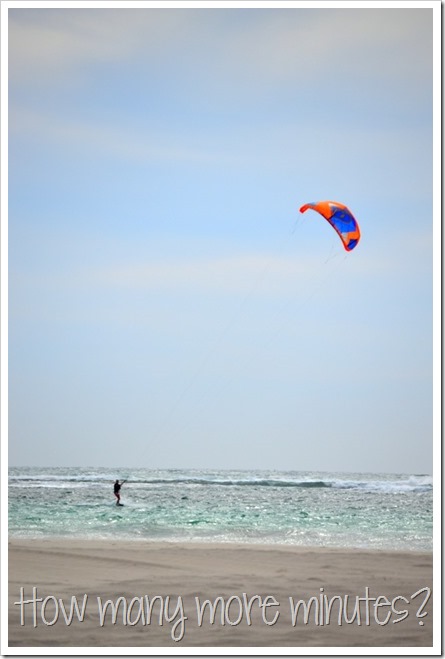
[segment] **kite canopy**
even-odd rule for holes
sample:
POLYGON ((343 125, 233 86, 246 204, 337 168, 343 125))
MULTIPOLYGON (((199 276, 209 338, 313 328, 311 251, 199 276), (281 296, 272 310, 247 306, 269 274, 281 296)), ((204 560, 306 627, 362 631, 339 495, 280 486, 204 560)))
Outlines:
POLYGON ((308 209, 314 210, 321 214, 332 226, 336 231, 341 239, 346 250, 350 251, 356 247, 360 239, 360 230, 356 220, 348 208, 344 205, 340 203, 331 201, 321 201, 303 205, 300 209, 300 213, 304 213, 308 209))

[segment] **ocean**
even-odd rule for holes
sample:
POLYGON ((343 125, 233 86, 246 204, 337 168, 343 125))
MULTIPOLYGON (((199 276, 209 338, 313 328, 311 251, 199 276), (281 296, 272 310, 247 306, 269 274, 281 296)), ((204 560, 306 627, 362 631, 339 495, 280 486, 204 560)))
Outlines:
POLYGON ((433 518, 432 477, 425 475, 336 473, 283 471, 169 470, 90 468, 28 468, 9 468, 9 533, 11 537, 32 538, 78 538, 186 542, 224 542, 275 544, 320 547, 431 551, 433 518), (123 507, 116 507, 113 486, 115 478, 127 479, 121 490, 123 507))

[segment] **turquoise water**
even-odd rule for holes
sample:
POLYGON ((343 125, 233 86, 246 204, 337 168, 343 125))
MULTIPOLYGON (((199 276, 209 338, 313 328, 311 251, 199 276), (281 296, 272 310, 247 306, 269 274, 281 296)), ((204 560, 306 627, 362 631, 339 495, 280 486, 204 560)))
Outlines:
POLYGON ((118 471, 106 468, 10 468, 9 473, 9 532, 11 536, 32 538, 65 537, 141 540, 272 543, 306 546, 347 547, 431 551, 432 547, 432 478, 424 475, 363 474, 257 471, 167 470, 130 469, 118 471), (121 491, 123 507, 116 507, 112 485, 116 478, 128 479, 121 491))

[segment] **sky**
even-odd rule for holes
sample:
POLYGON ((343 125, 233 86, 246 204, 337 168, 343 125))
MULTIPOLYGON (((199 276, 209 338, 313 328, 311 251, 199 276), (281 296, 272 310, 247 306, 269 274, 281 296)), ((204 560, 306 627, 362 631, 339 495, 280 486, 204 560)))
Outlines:
POLYGON ((9 2, 8 222, 9 242, 9 463, 13 466, 88 466, 431 473, 433 461, 433 8, 441 3, 388 4, 350 2, 345 8, 287 3, 280 7, 255 4, 156 6, 141 2, 134 8, 84 3, 16 7, 9 2), (362 238, 355 250, 347 253, 330 225, 312 210, 300 215, 300 205, 321 199, 346 203, 360 223, 362 238))

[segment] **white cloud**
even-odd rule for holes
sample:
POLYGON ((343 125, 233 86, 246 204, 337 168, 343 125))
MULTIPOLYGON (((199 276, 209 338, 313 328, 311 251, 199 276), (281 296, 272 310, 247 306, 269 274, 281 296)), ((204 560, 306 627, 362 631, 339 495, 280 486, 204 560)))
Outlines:
POLYGON ((172 261, 118 264, 96 270, 89 269, 77 274, 76 279, 79 283, 83 282, 91 287, 142 289, 156 291, 177 291, 186 290, 196 292, 224 293, 253 292, 256 288, 268 293, 279 293, 285 282, 293 278, 303 286, 315 263, 309 259, 285 259, 268 255, 245 255, 187 260, 176 259, 172 261))
MULTIPOLYGON (((261 12, 261 20, 252 23, 248 30, 238 32, 230 42, 231 60, 239 71, 245 66, 262 79, 263 83, 273 79, 317 84, 320 77, 328 79, 332 75, 334 82, 344 70, 348 76, 355 75, 369 79, 369 74, 373 73, 380 78, 409 77, 412 83, 412 75, 420 83, 425 71, 431 69, 432 41, 432 11, 407 9, 334 9, 329 9, 261 12)), ((323 96, 324 91, 321 87, 318 92, 323 96)), ((343 90, 339 88, 338 93, 340 98, 343 90)))
POLYGON ((380 197, 387 188, 388 176, 392 177, 390 193, 413 198, 422 198, 430 187, 430 171, 429 166, 431 142, 425 139, 423 132, 414 130, 407 134, 404 126, 397 128, 369 124, 362 126, 345 123, 337 116, 320 123, 315 119, 308 118, 279 124, 253 119, 250 126, 232 124, 228 133, 224 126, 214 132, 201 129, 199 125, 191 125, 188 131, 176 131, 167 125, 154 128, 150 123, 133 125, 129 122, 108 122, 101 120, 61 117, 30 109, 21 108, 12 103, 9 115, 9 127, 11 135, 34 140, 37 144, 54 145, 70 150, 67 154, 79 154, 89 160, 115 158, 134 163, 173 162, 206 166, 230 167, 231 171, 249 167, 263 172, 283 168, 296 173, 298 180, 308 189, 308 179, 316 181, 328 167, 332 186, 341 191, 346 171, 350 186, 354 178, 354 188, 372 196, 372 190, 379 189, 380 197), (407 180, 416 178, 416 185, 407 185, 407 180), (419 178, 419 161, 424 164, 419 178))
POLYGON ((279 83, 317 85, 320 79, 335 82, 342 70, 359 80, 371 74, 398 83, 423 84, 426 71, 432 68, 432 10, 424 9, 274 9, 104 9, 14 9, 10 11, 10 76, 13 83, 37 84, 72 83, 77 76, 88 77, 95 64, 112 64, 133 58, 135 64, 145 63, 159 68, 167 63, 174 64, 194 81, 202 75, 215 93, 220 85, 235 84, 240 93, 246 84, 251 94, 253 85, 264 92, 279 83))
POLYGON ((51 84, 65 82, 71 85, 73 73, 88 76, 88 68, 98 63, 113 63, 137 54, 142 50, 147 54, 170 46, 164 42, 168 35, 173 41, 180 32, 181 12, 146 10, 80 9, 60 9, 11 9, 9 22, 10 76, 12 82, 51 84))
POLYGON ((383 249, 376 252, 360 246, 353 254, 345 253, 331 228, 326 225, 326 232, 332 232, 333 247, 329 253, 326 249, 327 241, 318 250, 304 253, 304 246, 296 247, 296 253, 289 255, 258 253, 249 253, 199 258, 135 260, 110 263, 98 267, 92 264, 72 266, 68 264, 66 276, 61 270, 57 278, 43 280, 46 286, 53 288, 64 288, 69 281, 72 288, 86 288, 90 291, 98 290, 142 290, 156 292, 183 292, 218 295, 225 294, 289 295, 289 291, 307 290, 308 285, 327 279, 338 270, 346 270, 352 282, 374 280, 384 282, 390 276, 403 279, 410 275, 412 258, 426 259, 431 248, 431 232, 427 231, 421 233, 408 231, 401 235, 398 253, 383 249))
POLYGON ((211 151, 195 146, 191 140, 177 138, 166 130, 162 133, 146 127, 142 130, 122 124, 107 124, 103 120, 92 121, 60 117, 19 107, 12 105, 9 115, 9 127, 13 134, 23 136, 30 136, 40 142, 48 142, 68 147, 74 151, 86 151, 91 159, 95 154, 100 157, 117 156, 126 160, 143 161, 170 160, 207 163, 216 157, 211 151))
MULTIPOLYGON (((298 167, 310 176, 336 159, 347 161, 366 184, 379 184, 382 173, 386 181, 390 170, 395 186, 400 178, 399 160, 412 169, 425 151, 425 141, 411 124, 407 134, 406 118, 400 115, 401 92, 410 114, 426 104, 423 86, 430 79, 430 11, 401 9, 352 10, 153 10, 69 9, 41 10, 18 9, 10 11, 10 80, 12 92, 10 98, 9 126, 15 134, 34 137, 42 144, 45 140, 102 157, 120 157, 138 162, 173 161, 236 166, 298 167), (89 111, 88 89, 97 82, 97 64, 106 64, 106 73, 113 73, 113 65, 125 65, 122 77, 141 76, 141 103, 151 104, 150 95, 143 92, 152 70, 164 74, 169 92, 195 109, 185 120, 181 115, 180 103, 175 109, 175 122, 138 111, 129 99, 124 99, 126 115, 109 113, 105 103, 96 114, 89 111), (342 109, 343 79, 356 90, 362 112, 349 114, 347 101, 342 109), (284 92, 285 118, 277 111, 268 116, 268 98, 279 104, 279 88, 284 92), (248 99, 247 114, 240 117, 236 110, 243 99, 248 99), (395 87, 387 99, 383 93, 383 81, 395 87), (373 81, 379 79, 380 101, 374 97, 373 81), (47 104, 44 95, 50 85, 55 98, 47 104), (211 104, 213 120, 200 104, 211 104), (367 114, 368 102, 379 109, 367 114), (64 84, 71 92, 63 102, 64 84), (87 82, 78 95, 72 91, 87 82), (408 105, 414 93, 418 104, 408 105), (266 102, 257 106, 259 95, 266 102)), ((119 94, 119 74, 110 78, 119 94)), ((167 109, 171 101, 161 98, 161 102, 167 109)), ((399 191, 407 191, 405 177, 399 191)), ((408 194, 415 194, 415 186, 408 186, 408 194)))

